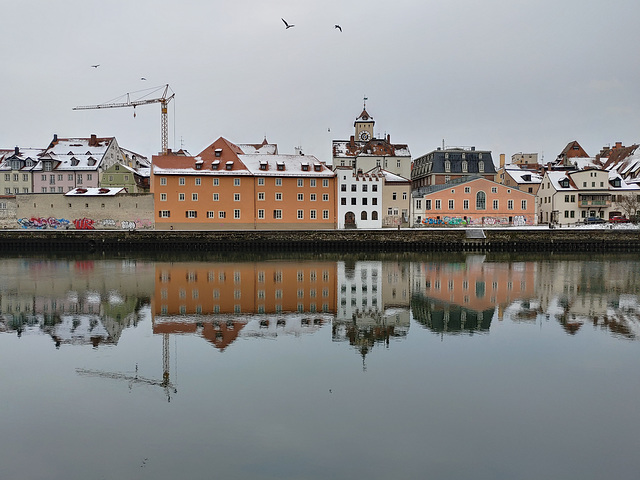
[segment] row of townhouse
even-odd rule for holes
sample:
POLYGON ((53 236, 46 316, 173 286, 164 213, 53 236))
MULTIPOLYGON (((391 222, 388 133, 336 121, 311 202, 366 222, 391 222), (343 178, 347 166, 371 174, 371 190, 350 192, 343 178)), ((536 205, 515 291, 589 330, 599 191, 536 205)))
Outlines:
POLYGON ((4 150, 0 151, 0 191, 6 195, 37 193, 65 193, 77 188, 116 187, 126 188, 130 193, 141 193, 149 190, 149 163, 146 157, 120 147, 114 137, 100 137, 94 136, 78 138, 60 138, 55 134, 48 147, 43 149, 36 148, 4 150))

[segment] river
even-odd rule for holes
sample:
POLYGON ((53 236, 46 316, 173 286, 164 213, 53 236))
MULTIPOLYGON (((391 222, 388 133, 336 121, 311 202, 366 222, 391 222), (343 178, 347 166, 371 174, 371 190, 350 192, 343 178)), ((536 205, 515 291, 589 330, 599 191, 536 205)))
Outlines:
POLYGON ((640 359, 640 257, 630 256, 409 254, 385 255, 174 255, 158 256, 3 256, 0 280, 0 477, 6 479, 417 479, 568 479, 637 478, 636 458, 640 423, 638 366, 640 359))

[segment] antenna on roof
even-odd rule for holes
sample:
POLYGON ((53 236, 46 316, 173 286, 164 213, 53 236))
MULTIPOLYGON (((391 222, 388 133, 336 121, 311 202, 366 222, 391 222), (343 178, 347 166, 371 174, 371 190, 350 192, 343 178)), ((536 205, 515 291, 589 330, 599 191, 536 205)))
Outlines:
POLYGON ((366 110, 366 102, 368 99, 369 98, 365 95, 363 98, 363 109, 366 110))

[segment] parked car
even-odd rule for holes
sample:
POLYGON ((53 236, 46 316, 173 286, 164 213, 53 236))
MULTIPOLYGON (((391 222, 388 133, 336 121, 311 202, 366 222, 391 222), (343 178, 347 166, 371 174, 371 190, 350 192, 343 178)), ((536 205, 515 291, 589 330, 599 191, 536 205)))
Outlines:
POLYGON ((606 222, 603 218, 597 217, 588 217, 584 219, 584 223, 587 224, 599 224, 606 223, 606 222))
POLYGON ((610 224, 611 223, 629 223, 630 221, 629 219, 623 216, 614 216, 609 219, 610 224))

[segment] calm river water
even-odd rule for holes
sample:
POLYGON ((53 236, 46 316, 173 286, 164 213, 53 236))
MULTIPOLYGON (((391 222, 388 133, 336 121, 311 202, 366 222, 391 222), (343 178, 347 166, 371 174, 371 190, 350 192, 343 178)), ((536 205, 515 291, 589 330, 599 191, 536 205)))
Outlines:
POLYGON ((638 479, 637 455, 640 436, 640 259, 636 257, 435 255, 251 257, 223 256, 136 258, 3 257, 0 280, 0 479, 419 479, 638 479))

